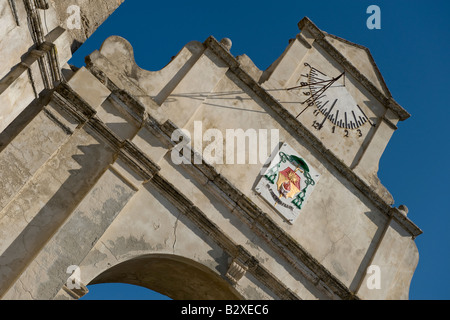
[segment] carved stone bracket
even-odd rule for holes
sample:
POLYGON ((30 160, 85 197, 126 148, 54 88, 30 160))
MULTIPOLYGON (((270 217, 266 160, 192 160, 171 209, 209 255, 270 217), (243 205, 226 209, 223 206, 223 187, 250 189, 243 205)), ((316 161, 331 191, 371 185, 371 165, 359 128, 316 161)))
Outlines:
POLYGON ((39 64, 44 84, 46 89, 53 89, 56 83, 61 81, 61 71, 56 47, 53 43, 46 41, 45 33, 43 29, 43 25, 40 17, 39 10, 47 10, 49 7, 47 0, 25 0, 24 2, 27 15, 30 32, 36 48, 32 51, 32 55, 39 57, 39 64))
POLYGON ((17 26, 20 26, 20 22, 19 17, 17 11, 16 5, 14 0, 8 0, 9 2, 10 7, 12 12, 17 26))
POLYGON ((81 284, 78 287, 71 289, 66 285, 63 286, 63 289, 68 295, 77 300, 89 293, 89 290, 85 285, 81 284))
POLYGON ((46 10, 49 9, 49 5, 47 1, 48 0, 36 0, 36 7, 40 9, 46 10))
POLYGON ((237 284, 242 278, 246 273, 248 269, 248 266, 247 266, 237 258, 234 258, 231 262, 227 272, 226 277, 231 281, 233 285, 237 285, 237 284))

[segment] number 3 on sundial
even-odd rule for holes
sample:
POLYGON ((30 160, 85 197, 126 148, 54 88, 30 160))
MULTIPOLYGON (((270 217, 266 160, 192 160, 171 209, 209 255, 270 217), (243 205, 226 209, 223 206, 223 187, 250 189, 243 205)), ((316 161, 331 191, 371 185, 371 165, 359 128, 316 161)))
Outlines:
POLYGON ((356 102, 347 90, 345 84, 345 72, 335 77, 330 77, 316 68, 306 63, 304 65, 310 69, 307 74, 302 74, 302 78, 299 86, 286 89, 291 92, 295 90, 305 99, 300 103, 303 107, 297 118, 301 116, 309 107, 316 107, 313 114, 317 118, 312 125, 316 130, 322 130, 326 126, 330 126, 331 133, 336 133, 339 128, 343 130, 344 136, 348 138, 351 135, 358 137, 363 137, 361 127, 368 123, 373 126, 375 125, 356 102))

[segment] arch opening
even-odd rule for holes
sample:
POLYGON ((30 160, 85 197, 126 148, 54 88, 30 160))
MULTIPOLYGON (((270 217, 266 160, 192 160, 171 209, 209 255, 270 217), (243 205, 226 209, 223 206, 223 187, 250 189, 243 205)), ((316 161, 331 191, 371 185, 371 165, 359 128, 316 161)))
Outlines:
POLYGON ((206 266, 192 260, 179 256, 164 254, 152 254, 138 257, 128 260, 110 268, 99 275, 88 284, 92 285, 110 283, 121 283, 139 286, 150 289, 175 300, 239 300, 243 297, 225 280, 206 266))
POLYGON ((101 300, 121 300, 119 301, 128 300, 136 301, 139 300, 171 300, 170 298, 159 293, 144 287, 129 284, 119 283, 106 283, 102 284, 89 285, 88 288, 89 292, 87 294, 80 298, 80 300, 92 300, 96 301, 101 300))

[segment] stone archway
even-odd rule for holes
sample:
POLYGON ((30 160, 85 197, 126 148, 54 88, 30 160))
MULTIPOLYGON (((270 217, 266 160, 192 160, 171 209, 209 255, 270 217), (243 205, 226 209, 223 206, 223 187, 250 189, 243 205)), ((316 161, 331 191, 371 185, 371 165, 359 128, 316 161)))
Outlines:
POLYGON ((237 300, 242 299, 241 295, 225 280, 204 265, 189 259, 179 256, 164 254, 150 254, 128 260, 110 268, 99 275, 91 281, 89 285, 108 283, 126 283, 141 286, 158 292, 175 300, 237 300))

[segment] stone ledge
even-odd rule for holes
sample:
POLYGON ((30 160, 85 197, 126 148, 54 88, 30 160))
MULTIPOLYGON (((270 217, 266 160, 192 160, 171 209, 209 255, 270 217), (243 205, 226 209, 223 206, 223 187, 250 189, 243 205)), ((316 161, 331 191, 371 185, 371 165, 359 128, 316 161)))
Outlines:
POLYGON ((66 84, 62 83, 53 94, 53 98, 55 102, 72 116, 75 120, 79 122, 81 126, 86 125, 93 129, 104 141, 118 153, 118 157, 126 163, 146 181, 150 180, 156 172, 160 170, 159 166, 156 164, 134 145, 131 141, 127 140, 123 141, 100 120, 96 115, 96 111, 85 101, 78 95, 66 84))

